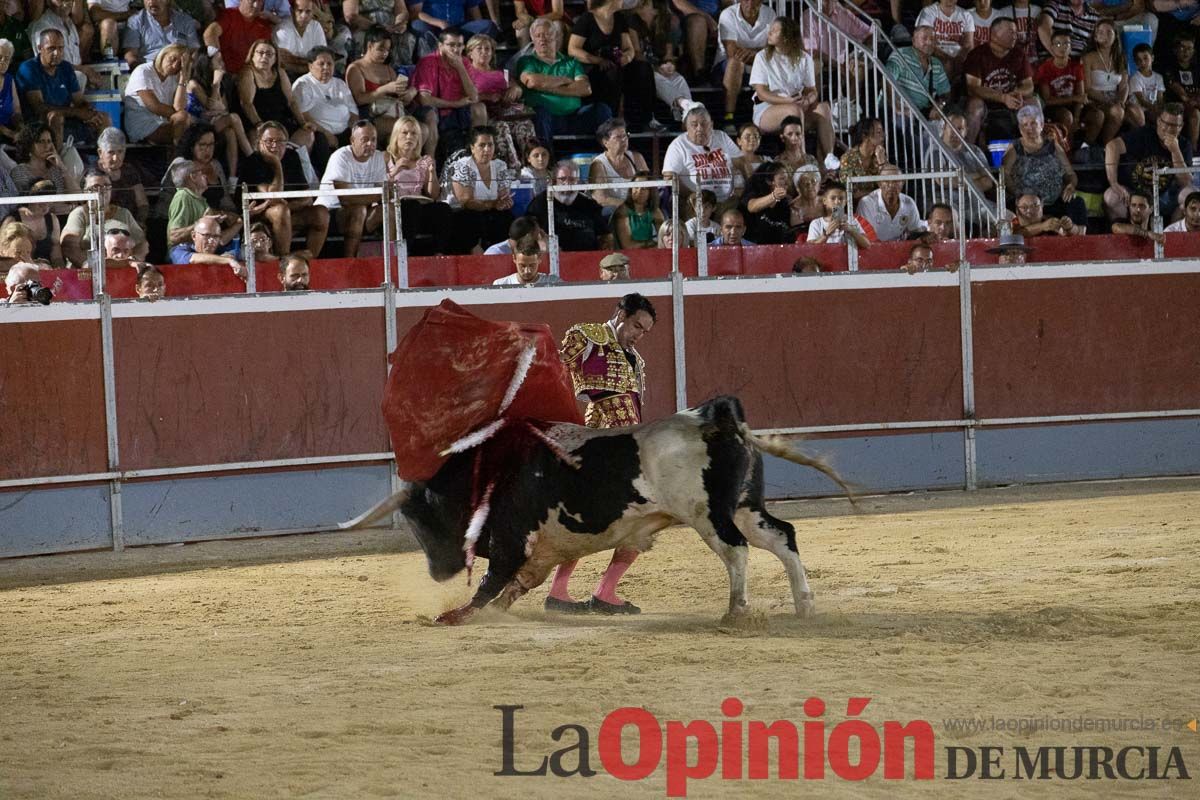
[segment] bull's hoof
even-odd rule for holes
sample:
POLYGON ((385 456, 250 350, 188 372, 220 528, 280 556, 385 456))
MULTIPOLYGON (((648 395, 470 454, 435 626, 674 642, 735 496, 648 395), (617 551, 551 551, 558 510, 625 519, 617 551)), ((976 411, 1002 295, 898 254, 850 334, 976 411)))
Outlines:
POLYGON ((464 624, 476 610, 473 606, 469 605, 464 606, 447 611, 437 616, 434 621, 437 624, 450 626, 464 624))
POLYGON ((617 604, 609 603, 594 596, 592 596, 588 602, 589 610, 596 613, 611 615, 641 614, 641 608, 627 601, 617 604))
POLYGON ((544 605, 544 609, 549 612, 572 614, 580 614, 587 613, 590 609, 590 603, 586 601, 563 600, 558 598, 548 596, 545 600, 544 605))

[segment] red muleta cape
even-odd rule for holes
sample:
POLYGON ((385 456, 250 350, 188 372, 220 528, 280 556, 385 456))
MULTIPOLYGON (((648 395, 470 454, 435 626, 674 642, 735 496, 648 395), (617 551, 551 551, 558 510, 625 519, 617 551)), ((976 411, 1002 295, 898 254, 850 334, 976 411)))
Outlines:
POLYGON ((390 358, 391 367, 382 408, 394 449, 399 477, 407 481, 428 481, 450 457, 441 453, 460 440, 500 419, 583 423, 567 371, 561 361, 556 340, 547 324, 496 322, 481 319, 447 298, 438 306, 427 310, 420 321, 409 331, 390 358), (517 384, 517 390, 506 407, 505 398, 517 384), (521 369, 527 361, 528 367, 521 379, 521 369))

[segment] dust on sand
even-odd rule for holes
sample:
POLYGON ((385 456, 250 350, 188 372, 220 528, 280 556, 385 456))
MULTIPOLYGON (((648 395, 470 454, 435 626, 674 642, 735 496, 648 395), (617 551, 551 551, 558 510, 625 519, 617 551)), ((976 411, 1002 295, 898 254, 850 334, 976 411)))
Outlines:
MULTIPOLYGON (((1200 625, 1200 479, 957 492, 866 499, 865 514, 849 515, 842 500, 789 504, 779 511, 796 522, 801 552, 817 595, 819 617, 795 620, 782 566, 765 552, 751 551, 752 624, 723 624, 728 582, 722 565, 690 530, 669 531, 630 571, 621 589, 647 610, 635 618, 571 618, 544 614, 541 589, 505 613, 488 611, 462 629, 433 627, 428 620, 469 595, 463 578, 438 586, 402 535, 376 532, 213 543, 0 562, 0 798, 262 797, 545 798, 665 796, 665 766, 638 784, 612 778, 494 777, 501 764, 499 704, 518 704, 515 764, 527 770, 560 746, 549 737, 555 726, 575 722, 591 732, 591 766, 599 771, 595 736, 606 713, 623 706, 644 706, 660 719, 721 721, 720 702, 733 695, 747 704, 742 719, 805 721, 801 703, 811 695, 826 700, 828 728, 845 718, 847 697, 871 697, 864 720, 930 720, 937 734, 937 780, 926 782, 828 779, 805 787, 790 781, 692 781, 690 797, 899 796, 1193 796, 1191 781, 944 781, 946 745, 1180 745, 1190 772, 1200 771, 1200 734, 1189 732, 953 732, 942 725, 945 718, 1194 718, 1200 710, 1196 689, 1200 625)), ((580 596, 593 586, 607 559, 598 555, 581 565, 572 585, 580 596)))

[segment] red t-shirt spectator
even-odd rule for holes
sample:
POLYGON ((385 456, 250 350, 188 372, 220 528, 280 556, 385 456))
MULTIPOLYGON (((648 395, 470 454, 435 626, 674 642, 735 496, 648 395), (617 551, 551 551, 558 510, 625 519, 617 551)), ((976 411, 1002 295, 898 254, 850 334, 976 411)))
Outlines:
POLYGON ((1035 84, 1040 89, 1044 86, 1049 86, 1049 95, 1054 98, 1071 97, 1075 95, 1077 86, 1084 83, 1084 76, 1081 62, 1076 59, 1070 59, 1065 67, 1056 67, 1052 58, 1040 64, 1034 76, 1035 84))
MULTIPOLYGON (((417 64, 411 83, 419 91, 445 101, 456 101, 465 97, 460 74, 455 68, 443 60, 438 52, 434 52, 420 59, 417 64)), ((440 116, 447 116, 452 109, 443 108, 438 109, 440 116)))
MULTIPOLYGON (((1006 56, 999 58, 995 55, 990 45, 972 49, 964 62, 964 72, 979 79, 983 86, 1002 93, 1012 93, 1026 78, 1032 78, 1032 72, 1029 64, 1020 48, 1014 47, 1006 56)), ((989 107, 1000 105, 988 102, 989 107)))
POLYGON ((257 16, 247 21, 237 8, 225 8, 217 15, 216 20, 222 31, 220 38, 220 50, 228 72, 235 75, 240 71, 244 64, 250 47, 256 40, 263 39, 270 41, 272 37, 272 26, 257 16))

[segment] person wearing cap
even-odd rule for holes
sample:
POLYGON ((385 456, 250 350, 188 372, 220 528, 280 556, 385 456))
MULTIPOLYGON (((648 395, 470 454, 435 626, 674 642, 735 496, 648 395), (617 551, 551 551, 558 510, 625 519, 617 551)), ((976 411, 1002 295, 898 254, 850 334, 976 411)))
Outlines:
MULTIPOLYGON (((111 201, 111 180, 108 175, 93 166, 85 174, 83 191, 88 193, 95 192, 99 194, 99 200, 105 222, 104 232, 114 228, 126 231, 134 241, 133 251, 136 258, 145 259, 148 252, 148 242, 144 232, 128 209, 114 205, 111 201)), ((91 230, 88 204, 81 204, 72 211, 62 229, 60 238, 63 254, 69 264, 76 267, 84 267, 87 263, 87 252, 101 248, 103 244, 99 237, 94 237, 91 230)))
POLYGON ((600 281, 628 280, 630 276, 630 259, 622 253, 610 253, 599 261, 599 277, 600 281))
POLYGON ((536 236, 531 234, 524 237, 516 243, 512 253, 512 258, 515 272, 492 282, 495 286, 519 286, 523 287, 557 285, 561 283, 561 279, 557 276, 540 272, 539 268, 542 260, 542 251, 536 236))
POLYGON ((1025 265, 1028 254, 1032 252, 1032 248, 1026 245, 1023 235, 1017 234, 1003 234, 995 247, 989 248, 986 252, 999 255, 998 263, 1004 265, 1025 265))

